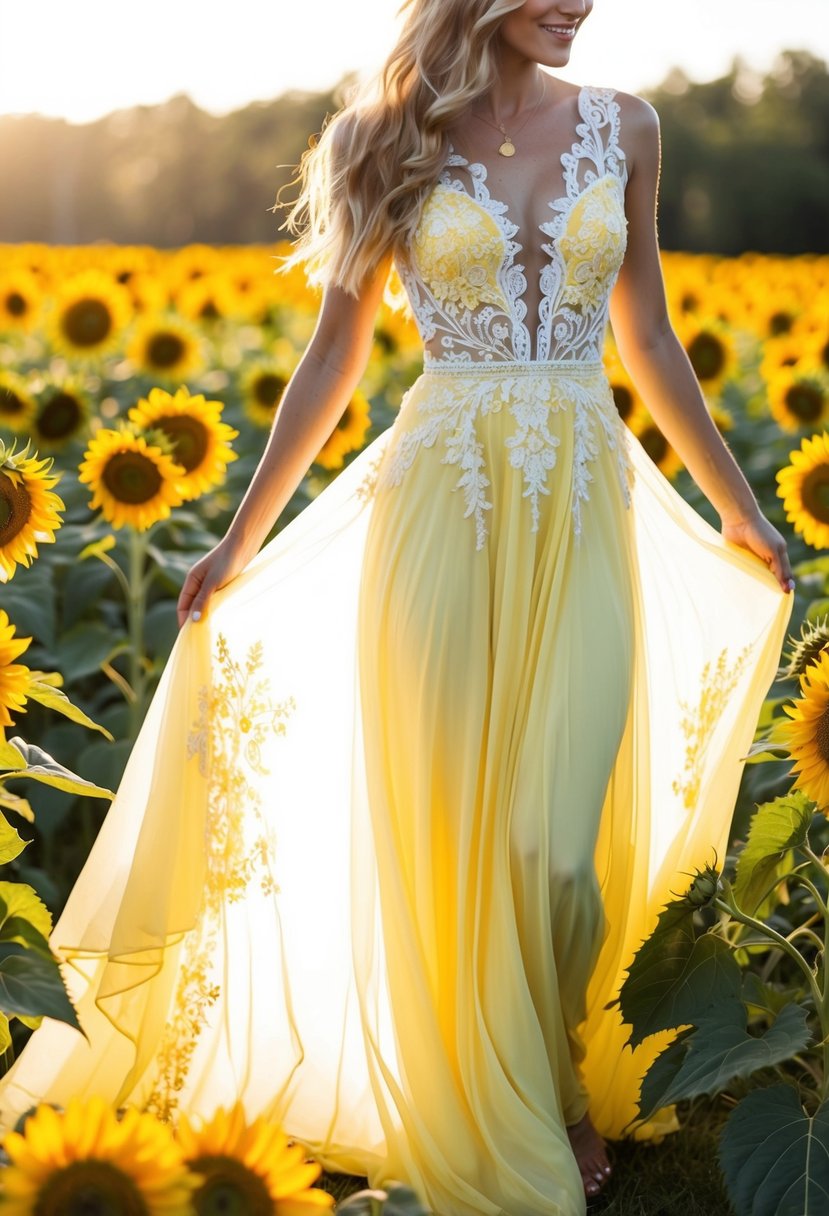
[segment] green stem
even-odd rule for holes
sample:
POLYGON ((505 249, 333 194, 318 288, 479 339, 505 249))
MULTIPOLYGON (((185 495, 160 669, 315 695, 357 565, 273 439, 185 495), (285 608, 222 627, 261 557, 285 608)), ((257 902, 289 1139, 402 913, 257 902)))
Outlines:
MULTIPOLYGON (((829 968, 827 968, 827 957, 829 957, 829 908, 818 892, 816 885, 798 874, 800 881, 810 888, 824 921, 824 934, 821 976, 822 992, 819 1010, 823 1040, 822 1045, 822 1053, 823 1075, 821 1087, 821 1101, 825 1101, 829 1093, 829 968)), ((817 855, 806 840, 801 847, 820 874, 826 877, 827 868, 823 858, 817 855)))
POLYGON ((821 916, 825 921, 829 914, 829 910, 821 894, 815 884, 803 874, 793 870, 789 877, 791 881, 796 881, 809 890, 815 901, 821 916))
POLYGON ((816 1009, 821 1021, 822 1035, 827 1036, 823 1003, 823 995, 818 985, 813 972, 803 955, 784 937, 764 922, 750 916, 737 907, 731 895, 727 900, 718 897, 713 900, 714 906, 728 911, 734 919, 753 928, 760 934, 770 939, 793 960, 806 977, 816 1009))
POLYGON ((129 552, 127 614, 129 645, 129 682, 135 695, 129 707, 130 737, 133 743, 136 739, 145 715, 147 686, 144 647, 144 628, 146 605, 146 593, 144 578, 147 544, 147 534, 130 527, 129 534, 129 552))

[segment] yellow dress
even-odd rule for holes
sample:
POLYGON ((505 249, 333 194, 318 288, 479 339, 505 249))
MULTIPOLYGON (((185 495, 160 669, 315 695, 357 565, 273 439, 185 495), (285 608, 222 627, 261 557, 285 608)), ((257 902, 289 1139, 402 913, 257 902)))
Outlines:
MULTIPOLYGON (((575 143, 561 156, 562 196, 542 206, 542 242, 520 241, 497 171, 451 152, 399 271, 424 341, 424 365, 393 423, 217 597, 206 620, 181 631, 105 824, 52 936, 88 1037, 46 1020, 0 1085, 4 1126, 35 1102, 97 1093, 174 1118, 243 1099, 249 1115, 270 1114, 329 1169, 409 1182, 438 1216, 578 1216, 586 1210, 582 1182, 564 1129, 588 1108, 600 1132, 617 1137, 635 1113, 639 1077, 667 1036, 631 1052, 613 1000, 630 959, 671 892, 685 889, 687 872, 724 852, 743 761, 779 658, 792 605, 763 561, 725 540, 678 495, 619 418, 601 361, 609 295, 626 251, 625 163, 615 91, 584 86, 574 100, 575 143)), ((640 1134, 675 1126, 669 1110, 640 1134)))

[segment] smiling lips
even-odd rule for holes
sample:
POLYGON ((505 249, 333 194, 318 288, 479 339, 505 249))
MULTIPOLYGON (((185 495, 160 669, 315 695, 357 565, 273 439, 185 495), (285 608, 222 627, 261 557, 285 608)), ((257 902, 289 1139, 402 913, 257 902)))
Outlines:
POLYGON ((576 25, 564 25, 560 26, 542 25, 541 28, 563 41, 572 41, 575 35, 576 29, 576 25))

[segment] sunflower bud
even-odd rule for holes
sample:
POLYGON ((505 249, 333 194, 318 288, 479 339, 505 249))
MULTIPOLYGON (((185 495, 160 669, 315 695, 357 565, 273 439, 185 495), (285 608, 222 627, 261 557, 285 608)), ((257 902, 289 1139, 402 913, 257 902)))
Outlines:
POLYGON ((702 870, 697 872, 687 892, 685 897, 692 906, 700 908, 709 905, 720 892, 720 879, 719 872, 714 868, 708 865, 702 870))

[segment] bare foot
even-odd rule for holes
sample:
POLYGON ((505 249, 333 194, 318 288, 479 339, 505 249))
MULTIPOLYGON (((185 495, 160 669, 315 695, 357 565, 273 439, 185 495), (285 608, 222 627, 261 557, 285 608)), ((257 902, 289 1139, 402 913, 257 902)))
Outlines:
POLYGON ((604 1141, 594 1128, 589 1118, 589 1114, 585 1114, 579 1122, 566 1128, 568 1135, 582 1175, 585 1193, 589 1197, 597 1195, 610 1175, 611 1169, 604 1141))

